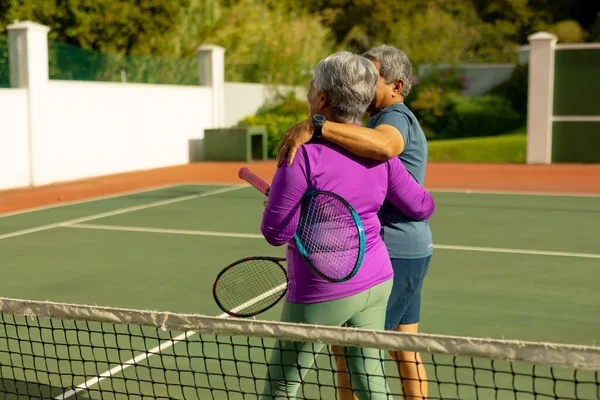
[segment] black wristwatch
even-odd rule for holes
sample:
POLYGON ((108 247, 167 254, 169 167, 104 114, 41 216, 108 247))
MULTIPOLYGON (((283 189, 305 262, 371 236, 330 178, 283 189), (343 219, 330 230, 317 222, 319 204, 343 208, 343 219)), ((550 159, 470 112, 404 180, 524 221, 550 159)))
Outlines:
POLYGON ((326 121, 326 119, 323 115, 319 114, 315 114, 312 118, 313 124, 314 122, 314 127, 313 138, 321 138, 322 136, 322 128, 326 121))

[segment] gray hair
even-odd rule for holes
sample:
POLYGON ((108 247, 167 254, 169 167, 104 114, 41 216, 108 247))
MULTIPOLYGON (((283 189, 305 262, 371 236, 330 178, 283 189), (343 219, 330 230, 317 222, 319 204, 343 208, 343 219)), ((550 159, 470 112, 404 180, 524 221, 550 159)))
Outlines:
POLYGON ((379 78, 378 71, 372 62, 362 56, 348 52, 339 52, 331 55, 319 62, 315 68, 314 75, 314 87, 318 94, 323 89, 327 94, 332 112, 332 117, 342 122, 360 124, 363 116, 375 96, 375 88, 379 78))
POLYGON ((363 54, 364 57, 378 61, 381 65, 380 69, 381 75, 385 80, 387 84, 401 80, 405 83, 401 93, 404 98, 406 98, 411 90, 413 74, 413 70, 411 62, 405 52, 392 46, 383 44, 369 50, 363 54))

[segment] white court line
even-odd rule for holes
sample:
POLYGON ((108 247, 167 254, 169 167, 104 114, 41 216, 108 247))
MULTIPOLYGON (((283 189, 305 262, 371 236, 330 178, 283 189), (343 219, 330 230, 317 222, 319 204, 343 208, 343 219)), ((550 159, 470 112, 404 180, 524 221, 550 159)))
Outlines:
POLYGON ((131 191, 122 192, 110 195, 97 196, 84 199, 65 202, 30 208, 12 212, 0 214, 0 218, 30 213, 36 211, 40 211, 74 205, 89 203, 101 200, 105 200, 154 191, 163 190, 180 186, 182 185, 178 183, 179 184, 172 184, 131 191))
POLYGON ((0 218, 24 214, 56 208, 93 202, 101 200, 105 200, 143 193, 162 190, 184 186, 244 186, 251 186, 247 184, 218 183, 179 182, 181 183, 168 184, 168 185, 152 187, 130 191, 121 192, 114 194, 90 197, 85 199, 63 202, 42 206, 6 213, 0 214, 0 218))
POLYGON ((482 247, 466 246, 444 245, 434 245, 434 249, 457 250, 464 251, 487 252, 500 253, 523 254, 533 255, 554 256, 582 258, 587 258, 600 259, 600 254, 586 253, 579 253, 563 252, 534 250, 518 249, 498 248, 482 247))
MULTIPOLYGON (((98 376, 87 381, 55 397, 56 400, 64 400, 74 395, 79 392, 90 388, 103 380, 132 366, 154 355, 158 354, 162 351, 173 346, 177 343, 186 339, 197 332, 192 331, 188 331, 147 351, 103 373, 98 376)), ((239 311, 256 303, 276 292, 285 288, 286 284, 282 284, 233 309, 232 311, 235 312, 239 311)), ((218 315, 218 318, 227 318, 230 316, 226 313, 218 315)))
MULTIPOLYGON (((445 188, 430 188, 425 186, 426 190, 433 193, 435 192, 461 194, 481 194, 504 195, 527 196, 565 197, 600 197, 600 193, 588 193, 566 192, 538 191, 523 191, 499 190, 477 189, 467 189, 445 188)), ((226 183, 213 183, 216 185, 231 186, 234 184, 226 183)), ((194 185, 199 183, 187 182, 182 182, 181 185, 194 185)), ((246 182, 239 185, 250 186, 246 182)), ((210 186, 210 183, 206 184, 210 186)))
POLYGON ((150 228, 127 226, 101 225, 91 224, 72 224, 64 227, 73 228, 89 229, 98 230, 104 230, 125 231, 136 232, 159 233, 206 236, 228 237, 241 238, 251 238, 262 239, 265 237, 261 234, 231 233, 224 232, 208 231, 185 230, 173 229, 150 228))
POLYGON ((244 186, 234 186, 225 188, 214 190, 198 194, 188 195, 171 199, 163 200, 135 206, 115 210, 103 213, 95 214, 90 216, 73 219, 60 222, 8 233, 0 235, 0 240, 56 228, 107 217, 146 209, 180 202, 208 196, 214 195, 244 188, 244 186))
MULTIPOLYGON (((180 234, 187 235, 213 236, 239 238, 264 239, 263 235, 259 234, 236 233, 226 232, 201 231, 168 229, 105 225, 83 224, 71 224, 65 227, 71 228, 90 229, 105 230, 124 231, 154 233, 180 234)), ((434 245, 434 249, 467 251, 518 254, 549 256, 557 256, 579 258, 585 258, 600 259, 600 254, 563 252, 538 250, 516 249, 452 245, 434 245)))

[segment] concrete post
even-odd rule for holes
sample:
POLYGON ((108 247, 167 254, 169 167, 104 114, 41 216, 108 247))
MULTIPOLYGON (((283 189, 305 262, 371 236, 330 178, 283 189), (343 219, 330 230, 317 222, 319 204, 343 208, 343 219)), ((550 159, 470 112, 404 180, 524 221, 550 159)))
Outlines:
POLYGON ((552 125, 554 78, 554 56, 557 39, 555 35, 545 32, 538 32, 528 37, 529 43, 529 81, 528 85, 527 144, 527 164, 550 164, 552 160, 552 125))
POLYGON ((220 128, 224 127, 224 60, 225 48, 215 45, 207 44, 198 48, 197 52, 198 56, 199 70, 199 80, 200 86, 209 86, 212 90, 212 113, 213 117, 212 124, 212 128, 220 128))
POLYGON ((30 185, 36 185, 35 169, 36 149, 36 136, 44 134, 44 123, 43 118, 49 77, 48 48, 48 33, 51 28, 29 21, 15 23, 7 26, 9 41, 9 49, 10 81, 11 87, 27 89, 28 97, 28 131, 30 178, 30 185))

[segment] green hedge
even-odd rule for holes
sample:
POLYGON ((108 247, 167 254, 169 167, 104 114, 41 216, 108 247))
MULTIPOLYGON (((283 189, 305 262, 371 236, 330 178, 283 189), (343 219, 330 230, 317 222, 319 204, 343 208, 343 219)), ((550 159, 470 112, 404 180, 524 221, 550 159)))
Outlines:
POLYGON ((280 98, 269 104, 265 105, 258 110, 256 115, 247 116, 238 122, 238 126, 265 126, 268 138, 268 157, 275 159, 277 148, 286 130, 308 117, 308 106, 306 101, 296 100, 293 94, 280 98))
MULTIPOLYGON (((415 88, 406 99, 406 104, 415 114, 429 139, 437 139, 482 136, 490 136, 512 130, 521 125, 524 121, 523 114, 520 110, 523 106, 522 93, 512 99, 510 95, 518 87, 522 89, 519 85, 523 79, 522 69, 514 73, 512 80, 503 86, 498 86, 494 92, 480 97, 465 96, 466 84, 464 77, 453 69, 435 73, 416 83, 415 88), (520 107, 519 112, 514 108, 520 107)), ((523 90, 528 90, 526 83, 523 90)))
POLYGON ((488 136, 496 135, 517 128, 522 122, 520 116, 511 106, 509 101, 499 96, 489 95, 485 95, 481 97, 467 97, 454 94, 449 96, 448 101, 448 111, 444 117, 442 117, 438 123, 439 127, 439 137, 444 138, 456 138, 465 137, 488 136))
POLYGON ((9 60, 8 55, 9 51, 8 40, 5 35, 0 35, 0 87, 10 87, 9 70, 9 60))
POLYGON ((439 140, 428 142, 429 153, 428 160, 431 162, 473 162, 496 163, 525 163, 526 159, 526 154, 527 136, 523 133, 516 133, 512 134, 502 135, 490 137, 439 140))
MULTIPOLYGON (((433 87, 427 82, 417 90, 415 98, 407 104, 415 113, 430 140, 430 146, 434 146, 438 139, 451 139, 468 137, 491 136, 500 134, 514 130, 523 124, 523 120, 519 113, 514 110, 510 101, 500 95, 486 95, 479 97, 462 96, 460 93, 464 88, 461 78, 453 75, 446 78, 437 76, 432 83, 442 85, 433 87)), ((275 158, 277 148, 287 129, 307 118, 308 107, 307 102, 298 100, 291 94, 277 99, 263 106, 255 115, 248 116, 238 122, 238 126, 266 126, 268 138, 268 158, 275 158)))
POLYGON ((499 96, 509 101, 512 107, 520 116, 523 122, 526 120, 528 99, 528 64, 521 65, 521 64, 515 67, 509 79, 495 86, 487 92, 489 94, 499 96))

